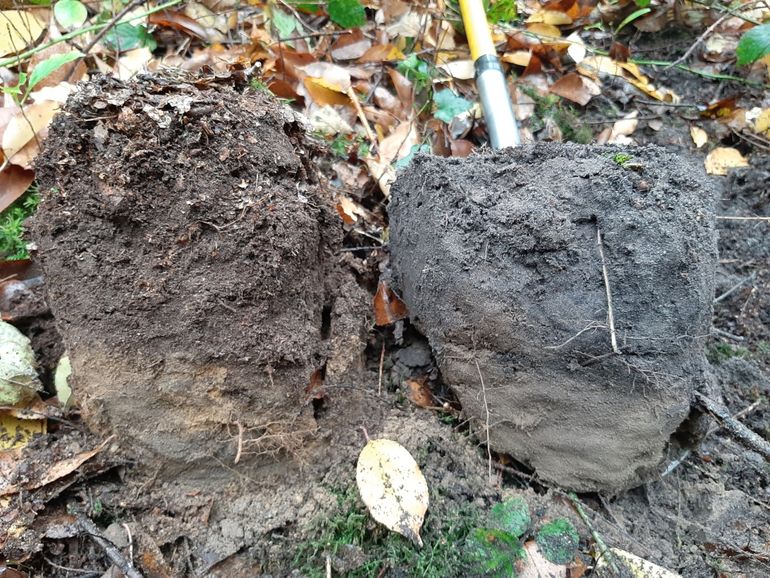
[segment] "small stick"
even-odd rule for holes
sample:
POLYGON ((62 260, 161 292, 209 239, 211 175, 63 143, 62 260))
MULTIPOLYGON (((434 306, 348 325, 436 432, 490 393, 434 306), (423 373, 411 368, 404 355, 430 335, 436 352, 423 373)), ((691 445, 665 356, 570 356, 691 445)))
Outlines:
POLYGON ((239 420, 236 424, 238 431, 237 450, 236 455, 234 459, 234 464, 238 464, 242 455, 243 445, 243 440, 244 430, 243 426, 239 420))
POLYGON ((367 119, 356 94, 355 93, 352 87, 347 90, 346 94, 351 100, 354 106, 358 116, 364 128, 373 150, 377 147, 377 141, 375 136, 367 119))
POLYGON ((570 492, 568 496, 576 511, 591 533, 601 556, 606 558, 615 576, 620 576, 619 569, 615 562, 615 557, 604 541, 601 536, 594 528, 590 520, 584 510, 580 501, 574 492, 570 492))
POLYGON ((134 552, 133 547, 133 539, 131 531, 129 526, 127 523, 123 523, 122 525, 127 534, 129 554, 129 563, 133 565, 134 552))
POLYGON ((378 387, 378 396, 382 395, 383 371, 385 352, 385 341, 383 340, 380 357, 379 364, 378 387))
POLYGON ((488 478, 491 485, 493 482, 493 473, 492 458, 490 442, 490 436, 489 432, 490 428, 490 414, 486 394, 485 385, 478 361, 474 359, 474 362, 476 366, 480 381, 482 390, 483 401, 485 410, 485 423, 486 443, 488 459, 488 478))
POLYGON ((608 321, 610 332, 611 344, 613 353, 619 354, 620 352, 617 342, 616 332, 614 320, 614 316, 612 304, 612 298, 606 261, 603 247, 603 243, 601 234, 601 230, 597 227, 597 243, 599 250, 602 266, 602 270, 606 293, 608 313, 608 321))
POLYGON ((756 271, 749 276, 745 278, 735 285, 714 299, 714 304, 721 302, 748 282, 754 280, 756 276, 756 271))
POLYGON ((115 545, 107 539, 90 519, 81 514, 77 516, 77 522, 83 532, 89 535, 103 550, 112 563, 119 568, 127 578, 143 578, 141 573, 135 568, 131 562, 127 561, 115 545))
POLYGON ((765 459, 770 460, 770 443, 731 416, 727 408, 720 403, 707 397, 699 392, 695 392, 695 399, 698 404, 719 421, 729 434, 738 440, 748 448, 762 455, 765 459))
POLYGON ((728 339, 739 342, 743 342, 745 340, 744 337, 732 334, 726 331, 719 329, 715 327, 712 327, 712 334, 727 338, 728 339))
POLYGON ((770 217, 762 216, 731 216, 725 215, 721 216, 720 215, 716 216, 716 220, 741 221, 761 221, 770 222, 770 217))

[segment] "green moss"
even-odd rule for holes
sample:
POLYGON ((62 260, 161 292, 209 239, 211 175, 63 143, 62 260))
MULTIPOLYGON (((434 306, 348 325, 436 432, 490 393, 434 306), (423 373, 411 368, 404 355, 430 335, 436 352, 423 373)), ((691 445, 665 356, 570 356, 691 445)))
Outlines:
POLYGON ((527 502, 521 497, 517 496, 495 505, 490 511, 489 516, 489 526, 506 532, 517 538, 523 536, 528 529, 531 522, 531 518, 527 502))
POLYGON ((617 164, 621 166, 625 166, 633 157, 628 153, 618 152, 613 157, 613 161, 617 164))
POLYGON ((556 564, 565 564, 574 558, 579 544, 579 536, 572 523, 563 518, 558 518, 544 525, 536 534, 536 541, 544 557, 556 564))
POLYGON ((473 562, 474 575, 491 576, 503 578, 508 578, 515 575, 515 564, 517 560, 524 558, 526 554, 516 538, 507 532, 492 528, 477 528, 471 532, 466 540, 464 547, 473 562))
POLYGON ((584 144, 590 143, 594 137, 591 130, 579 120, 573 108, 565 104, 561 97, 552 94, 542 95, 533 88, 521 87, 521 90, 535 102, 535 111, 533 116, 530 120, 530 128, 532 132, 536 132, 544 127, 547 120, 551 120, 560 130, 564 140, 584 144))
POLYGON ((707 353, 707 357, 710 363, 717 365, 726 361, 732 358, 745 358, 749 356, 749 350, 743 347, 731 345, 727 343, 716 343, 710 347, 707 353))

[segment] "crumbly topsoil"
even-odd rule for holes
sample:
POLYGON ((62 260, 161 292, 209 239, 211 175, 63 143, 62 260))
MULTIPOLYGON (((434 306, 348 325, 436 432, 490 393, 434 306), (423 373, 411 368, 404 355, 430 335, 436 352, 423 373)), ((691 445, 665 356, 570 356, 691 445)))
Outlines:
POLYGON ((715 189, 695 163, 655 147, 626 149, 545 144, 476 156, 468 160, 420 157, 398 178, 393 190, 391 207, 391 255, 394 272, 413 321, 430 338, 445 380, 456 389, 464 410, 483 427, 488 424, 491 447, 532 465, 543 480, 573 489, 614 491, 642 483, 659 465, 670 437, 688 414, 692 390, 708 386, 709 376, 703 348, 710 329, 717 255, 714 222, 715 189), (608 286, 619 353, 613 353, 609 319, 608 286))
POLYGON ((314 174, 302 127, 290 111, 262 92, 236 90, 231 79, 146 77, 128 84, 103 78, 81 87, 54 122, 36 167, 42 199, 33 230, 48 283, 47 297, 72 362, 75 394, 88 424, 101 433, 118 433, 120 444, 145 453, 142 462, 170 473, 184 469, 203 470, 200 479, 213 484, 222 462, 258 463, 263 456, 300 452, 317 429, 318 392, 305 391, 325 372, 330 380, 358 370, 362 361, 365 300, 355 281, 337 265, 341 236, 339 221, 314 174))

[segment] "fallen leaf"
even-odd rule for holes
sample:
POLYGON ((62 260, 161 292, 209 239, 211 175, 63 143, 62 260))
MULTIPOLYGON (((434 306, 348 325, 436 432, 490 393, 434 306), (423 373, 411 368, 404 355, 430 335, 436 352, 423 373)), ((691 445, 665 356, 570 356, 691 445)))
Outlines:
POLYGON ((34 171, 24 169, 15 165, 9 165, 0 174, 0 213, 9 206, 27 190, 34 180, 34 171))
POLYGON ((532 57, 531 51, 527 50, 518 50, 506 53, 501 57, 501 61, 508 63, 526 67, 528 66, 532 57))
POLYGON ((572 72, 558 79, 548 90, 553 93, 584 106, 590 101, 593 96, 598 96, 601 92, 601 88, 592 80, 572 72))
POLYGON ((577 31, 570 34, 566 39, 570 43, 567 52, 574 62, 578 64, 584 60, 587 54, 587 50, 584 42, 577 31))
POLYGON ((638 111, 632 111, 622 119, 615 122, 611 130, 608 142, 611 144, 628 144, 625 140, 619 137, 625 137, 631 135, 636 129, 638 125, 638 111))
POLYGON ((711 104, 699 114, 702 118, 716 119, 731 116, 736 109, 738 97, 736 94, 732 96, 728 97, 711 104))
POLYGON ((337 86, 328 82, 322 78, 306 77, 303 81, 305 88, 315 103, 321 106, 330 106, 339 105, 353 107, 353 104, 347 94, 340 92, 337 86))
POLYGON ((40 133, 49 123, 60 107, 59 102, 49 101, 41 101, 24 107, 23 112, 19 111, 13 116, 4 131, 2 141, 3 154, 13 163, 13 157, 40 133))
POLYGON ((143 47, 125 51, 121 55, 116 64, 117 72, 117 77, 121 80, 129 80, 138 73, 146 69, 148 64, 152 59, 152 53, 148 47, 143 47))
POLYGON ((413 457, 404 447, 394 441, 386 439, 369 440, 358 458, 356 477, 357 485, 362 499, 374 519, 384 525, 389 529, 402 535, 413 541, 419 548, 423 545, 419 534, 429 503, 428 487, 424 477, 413 457))
POLYGON ((326 393, 323 388, 324 379, 322 369, 317 369, 312 372, 308 385, 305 387, 306 401, 323 399, 326 395, 326 393))
POLYGON ((348 34, 341 35, 334 43, 331 47, 331 54, 333 59, 338 60, 355 60, 360 58, 365 55, 372 45, 372 41, 365 37, 363 33, 359 28, 348 34))
POLYGON ((57 364, 54 377, 54 384, 59 404, 66 409, 71 405, 71 400, 72 392, 69 380, 71 373, 71 365, 69 355, 63 355, 57 364))
POLYGON ((724 176, 728 173, 729 169, 750 166, 747 160, 736 148, 726 147, 718 147, 711 151, 707 156, 704 163, 707 174, 724 176))
POLYGON ((38 38, 45 28, 44 24, 28 11, 18 10, 2 10, 0 13, 0 56, 19 53, 38 38))
POLYGON ((59 479, 68 475, 76 470, 84 463, 102 451, 114 438, 113 435, 98 446, 92 450, 81 452, 70 458, 57 462, 50 467, 45 474, 24 485, 13 484, 4 487, 0 484, 0 496, 18 493, 21 489, 31 490, 43 487, 56 481, 59 479))
POLYGON ((642 74, 638 66, 632 62, 618 62, 606 56, 598 55, 593 55, 586 58, 577 65, 578 71, 585 76, 596 79, 602 73, 621 78, 625 80, 647 95, 660 101, 676 103, 680 100, 677 94, 668 89, 660 89, 651 84, 649 78, 642 74))
POLYGON ((408 316, 408 312, 405 304, 398 296, 388 285, 385 281, 380 281, 374 298, 373 305, 375 317, 375 324, 379 326, 383 326, 391 324, 408 316))
POLYGON ((696 147, 696 148, 700 148, 708 142, 708 136, 705 130, 701 128, 693 125, 690 129, 690 133, 692 140, 696 147))
POLYGON ((567 13, 555 10, 541 9, 535 12, 527 19, 526 23, 542 23, 549 24, 554 26, 572 24, 573 20, 567 13))
POLYGON ((407 396, 410 401, 419 407, 426 408, 431 408, 437 406, 430 388, 427 385, 427 377, 422 377, 418 379, 409 379, 404 382, 407 388, 407 396))
MULTIPOLYGON (((618 570, 628 570, 631 578, 682 578, 680 575, 623 550, 615 548, 610 548, 610 551, 613 556, 613 561, 619 564, 622 564, 624 568, 618 570)), ((608 578, 617 576, 606 556, 601 556, 597 561, 595 568, 596 575, 601 578, 608 578)))
POLYGON ((211 42, 208 35, 206 28, 197 21, 181 11, 168 10, 164 10, 150 15, 148 18, 148 22, 157 26, 175 29, 195 37, 211 42))
POLYGON ((761 111, 756 117, 753 121, 753 127, 754 131, 760 134, 770 137, 770 107, 761 111))
POLYGON ((46 419, 28 419, 20 418, 5 412, 0 412, 0 450, 4 451, 23 447, 27 445, 35 434, 41 435, 46 433, 46 419))
POLYGON ((406 57, 401 50, 396 46, 392 44, 379 44, 371 47, 359 58, 358 62, 362 63, 379 62, 389 62, 402 60, 406 57))
POLYGON ((567 578, 567 566, 552 563, 543 556, 537 544, 533 539, 523 545, 528 556, 517 562, 517 578, 567 578))
POLYGON ((359 220, 359 217, 364 218, 366 215, 366 210, 357 203, 356 203, 344 195, 340 195, 337 200, 336 209, 345 224, 349 225, 354 224, 359 220))
POLYGON ((42 390, 42 385, 39 380, 36 369, 36 363, 30 340, 15 327, 7 322, 0 321, 0 406, 21 406, 36 397, 38 392, 42 390))
POLYGON ((438 68, 454 79, 466 80, 473 79, 475 75, 475 67, 472 60, 466 59, 468 60, 457 60, 440 65, 438 68))

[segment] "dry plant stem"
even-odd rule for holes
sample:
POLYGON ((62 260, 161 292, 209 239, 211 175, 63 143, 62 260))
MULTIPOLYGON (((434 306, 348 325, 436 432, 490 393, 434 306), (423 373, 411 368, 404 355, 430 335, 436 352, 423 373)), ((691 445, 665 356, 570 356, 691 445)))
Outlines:
POLYGON ((112 563, 119 568, 127 578, 143 578, 141 573, 135 568, 131 562, 126 560, 119 550, 108 540, 104 536, 92 521, 80 513, 77 517, 77 522, 83 532, 89 535, 103 550, 112 563))
POLYGON ((118 22, 122 18, 129 12, 144 2, 144 0, 134 0, 130 2, 109 21, 104 26, 84 48, 82 53, 88 54, 93 47, 107 34, 109 30, 113 28, 118 22))
POLYGON ((379 363, 378 386, 378 396, 382 395, 383 371, 384 364, 385 350, 385 343, 383 339, 379 363))
POLYGON ((590 520, 584 510, 580 501, 575 493, 572 492, 567 494, 575 509, 581 519, 589 529, 599 551, 600 555, 606 559, 615 576, 621 576, 614 556, 598 532, 594 528, 590 520))
POLYGON ((243 426, 239 420, 236 424, 238 431, 237 450, 236 455, 234 459, 234 464, 238 464, 242 455, 243 449, 243 442, 244 430, 243 426))
POLYGON ((614 315, 612 303, 612 298, 606 261, 603 246, 601 230, 597 228, 597 243, 599 250, 602 266, 602 270, 604 281, 607 301, 608 321, 610 333, 611 345, 613 353, 619 354, 620 352, 618 345, 614 320, 614 315))
POLYGON ((490 441, 490 414, 486 394, 486 390, 485 385, 478 361, 474 360, 475 365, 478 373, 482 390, 482 396, 485 412, 485 429, 486 445, 488 460, 488 477, 490 484, 493 484, 493 472, 492 457, 490 441))
POLYGON ((747 283, 753 281, 756 276, 756 271, 750 275, 742 280, 738 283, 714 299, 713 303, 715 304, 719 303, 724 300, 747 283))
POLYGON ((770 222, 770 217, 760 216, 717 216, 716 219, 719 220, 742 221, 759 221, 770 222))
POLYGON ((353 103, 357 114, 362 124, 372 147, 376 147, 377 141, 375 136, 367 119, 356 94, 352 87, 347 90, 347 95, 353 103))
POLYGON ((718 420, 731 436, 732 436, 743 444, 749 449, 762 455, 766 460, 770 460, 770 443, 731 416, 727 408, 720 403, 707 397, 699 392, 695 392, 695 400, 699 405, 718 420))

